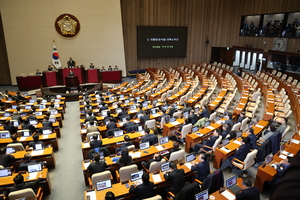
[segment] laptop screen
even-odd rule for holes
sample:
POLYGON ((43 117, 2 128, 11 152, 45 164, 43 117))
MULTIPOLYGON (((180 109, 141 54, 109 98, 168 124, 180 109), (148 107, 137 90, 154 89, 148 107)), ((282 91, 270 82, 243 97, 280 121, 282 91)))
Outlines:
POLYGON ((58 111, 56 110, 51 110, 50 113, 52 115, 57 115, 58 113, 58 111))
POLYGON ((145 143, 140 143, 139 148, 140 146, 140 150, 142 150, 150 148, 150 143, 148 142, 143 142, 145 143))
POLYGON ((46 129, 42 130, 42 132, 44 135, 48 135, 52 133, 52 130, 50 129, 46 129))
POLYGON ((130 174, 130 178, 132 182, 137 180, 141 179, 143 174, 143 170, 141 170, 130 174))
POLYGON ((173 117, 170 118, 170 123, 174 122, 175 121, 177 120, 173 117))
POLYGON ((19 122, 17 121, 12 121, 14 127, 15 126, 19 126, 19 122))
POLYGON ((126 101, 125 99, 125 104, 127 104, 131 101, 127 99, 126 101))
POLYGON ((36 113, 35 111, 35 116, 42 116, 42 112, 41 111, 37 111, 36 113))
POLYGON ((10 132, 6 131, 8 132, 4 131, 2 132, 1 130, 0 134, 0 138, 4 139, 5 138, 10 138, 10 132))
POLYGON ((153 109, 151 110, 152 114, 156 114, 156 109, 153 109))
POLYGON ((237 178, 235 174, 234 176, 233 176, 229 178, 225 181, 226 185, 226 188, 230 188, 231 187, 237 183, 237 178))
POLYGON ((190 162, 195 160, 196 159, 196 155, 194 154, 188 154, 190 155, 186 155, 186 162, 190 162))
POLYGON ((59 108, 61 106, 58 104, 54 104, 55 109, 56 108, 59 108))
POLYGON ((36 125, 38 122, 35 120, 30 120, 30 124, 32 125, 36 125))
POLYGON ((209 195, 208 190, 205 190, 195 195, 195 199, 198 200, 208 200, 209 199, 209 195))
POLYGON ((117 137, 123 136, 123 131, 121 130, 117 130, 119 131, 114 131, 114 136, 117 137))
POLYGON ((230 141, 228 139, 224 139, 222 143, 223 146, 227 145, 230 141))
POLYGON ((26 110, 30 110, 31 108, 31 106, 30 105, 26 105, 25 108, 26 110))
POLYGON ((200 129, 196 126, 192 128, 192 131, 193 133, 198 131, 200 129))
POLYGON ((242 133, 242 131, 238 131, 236 134, 236 138, 237 138, 241 137, 242 133))
POLYGON ((41 105, 40 104, 39 109, 45 109, 47 107, 45 105, 41 105))
POLYGON ((30 137, 31 135, 30 131, 23 131, 22 133, 23 137, 30 137))
POLYGON ((140 112, 138 115, 137 113, 137 118, 143 117, 142 116, 142 114, 140 112))
POLYGON ((118 113, 122 112, 122 109, 121 108, 117 108, 116 111, 118 113))
POLYGON ((107 111, 103 111, 101 112, 102 116, 106 117, 107 115, 107 111))
POLYGON ((195 113, 199 112, 199 108, 195 108, 195 113))
POLYGON ((163 105, 162 110, 167 110, 168 108, 168 106, 164 106, 163 105))
POLYGON ((28 165, 28 171, 29 173, 33 172, 37 172, 42 171, 42 168, 41 164, 35 164, 33 165, 28 165))
POLYGON ((12 115, 9 113, 4 113, 4 117, 10 117, 12 115))
POLYGON ((53 123, 57 122, 56 121, 56 118, 54 117, 50 117, 49 120, 50 121, 53 123))
POLYGON ((56 95, 56 98, 61 98, 63 96, 60 95, 56 95))
POLYGON ((183 114, 184 118, 187 118, 188 116, 188 112, 184 112, 183 114))
POLYGON ((101 181, 96 183, 97 192, 98 191, 103 190, 109 188, 111 188, 112 187, 111 180, 104 180, 106 181, 101 181))
POLYGON ((120 98, 124 98, 124 95, 120 95, 120 98))
POLYGON ((136 97, 137 102, 139 99, 140 101, 140 97, 136 97))
POLYGON ((141 125, 139 126, 138 127, 138 131, 143 131, 143 126, 141 125))
POLYGON ((166 137, 160 138, 159 141, 160 145, 167 143, 168 143, 169 139, 167 135, 166 137))
POLYGON ((167 162, 163 164, 161 164, 161 171, 163 172, 169 170, 169 163, 171 162, 167 162))
POLYGON ((17 107, 17 105, 12 105, 12 109, 16 109, 17 107))
POLYGON ((147 107, 148 105, 148 103, 146 102, 142 104, 144 106, 142 107, 147 107))
POLYGON ((43 103, 47 103, 47 100, 43 99, 42 102, 43 103))
POLYGON ((16 152, 14 148, 12 147, 6 147, 6 154, 16 153, 14 152, 16 152))
POLYGON ((266 156, 265 161, 267 166, 273 159, 273 153, 270 153, 270 154, 266 156))
POLYGON ((1 169, 0 172, 0 177, 4 177, 12 175, 11 169, 9 168, 5 169, 1 169))
POLYGON ((136 106, 135 105, 131 105, 133 106, 130 106, 131 111, 132 110, 136 110, 136 106))
POLYGON ((30 99, 29 102, 30 103, 35 103, 35 100, 34 99, 30 99))

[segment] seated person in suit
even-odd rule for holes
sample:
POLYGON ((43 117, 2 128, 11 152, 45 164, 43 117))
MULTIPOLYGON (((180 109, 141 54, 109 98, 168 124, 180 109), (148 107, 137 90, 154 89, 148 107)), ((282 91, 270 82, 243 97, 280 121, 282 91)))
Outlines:
POLYGON ((137 186, 135 184, 131 185, 130 190, 129 188, 129 193, 137 194, 138 196, 138 200, 140 200, 152 197, 155 195, 154 192, 154 183, 149 181, 150 179, 149 173, 147 172, 146 172, 142 175, 142 179, 143 183, 137 186))
POLYGON ((169 152, 167 155, 164 156, 168 159, 169 159, 171 154, 174 152, 181 150, 181 149, 178 142, 174 141, 176 142, 173 142, 173 147, 169 152))
POLYGON ((11 122, 9 121, 11 120, 6 120, 4 124, 4 130, 6 130, 10 132, 10 134, 14 134, 18 131, 18 127, 13 126, 11 122))
POLYGON ((121 155, 120 159, 118 160, 117 164, 119 164, 119 168, 122 168, 120 167, 131 165, 133 162, 132 157, 129 155, 128 150, 129 149, 123 149, 121 155))
POLYGON ((21 126, 23 130, 28 129, 33 133, 36 132, 36 128, 31 124, 30 123, 29 119, 27 118, 26 118, 21 126))
POLYGON ((113 192, 109 191, 105 194, 105 200, 115 200, 115 196, 113 192))
MULTIPOLYGON (((221 129, 215 129, 212 136, 210 137, 205 141, 204 140, 202 144, 199 144, 201 143, 195 145, 194 150, 192 151, 196 152, 200 152, 198 151, 205 145, 210 147, 214 147, 212 146, 216 143, 215 142, 219 137, 221 131, 219 130, 221 129)), ((206 151, 210 151, 212 149, 206 148, 205 149, 206 151)))
POLYGON ((119 70, 118 66, 116 64, 113 70, 115 71, 119 70))
POLYGON ((102 147, 102 141, 100 138, 98 141, 98 138, 99 134, 95 134, 97 133, 93 134, 92 139, 90 142, 91 149, 92 147, 93 149, 98 147, 102 147))
POLYGON ((265 141, 269 139, 275 132, 275 130, 276 130, 274 125, 271 124, 268 128, 269 129, 265 130, 260 138, 260 140, 264 140, 265 141))
POLYGON ((28 165, 30 165, 42 163, 43 162, 39 162, 35 160, 31 160, 31 155, 30 153, 26 153, 24 156, 23 160, 25 161, 23 162, 21 162, 19 166, 18 171, 27 171, 28 169, 28 165))
POLYGON ((202 105, 202 111, 199 113, 197 114, 203 118, 209 118, 210 117, 210 113, 207 107, 207 105, 202 105))
POLYGON ((76 65, 76 63, 72 58, 71 56, 68 62, 67 61, 68 68, 74 68, 76 65))
POLYGON ((145 110, 147 111, 142 112, 142 116, 140 116, 139 121, 140 119, 140 124, 143 125, 144 125, 147 120, 150 120, 150 114, 149 110, 145 110))
POLYGON ((100 71, 106 71, 105 67, 103 65, 100 71))
POLYGON ((254 133, 254 129, 252 128, 248 128, 246 132, 246 135, 247 133, 249 138, 250 138, 251 149, 257 149, 257 142, 256 135, 254 133))
POLYGON ((151 163, 154 162, 160 162, 162 160, 162 156, 158 153, 157 153, 153 155, 153 159, 152 157, 149 161, 142 161, 141 164, 147 169, 149 169, 151 163))
POLYGON ((98 127, 95 125, 94 121, 89 121, 90 126, 87 128, 87 133, 91 132, 95 132, 99 131, 98 127))
POLYGON ((54 104, 55 103, 51 103, 47 110, 50 115, 51 112, 49 111, 53 111, 57 110, 57 109, 54 104))
POLYGON ((71 70, 70 69, 68 76, 70 77, 74 77, 74 72, 71 70))
POLYGON ((276 133, 283 133, 285 130, 287 126, 288 119, 287 118, 283 118, 281 121, 281 125, 277 128, 276 133))
POLYGON ((50 65, 48 65, 48 70, 50 73, 53 69, 54 68, 50 65))
MULTIPOLYGON (((107 121, 112 117, 113 117, 111 112, 109 109, 107 112, 107 116, 105 116, 103 121, 107 121)), ((115 119, 115 118, 114 117, 114 119, 115 119)))
POLYGON ((119 147, 121 148, 127 148, 129 146, 133 145, 129 135, 125 135, 124 138, 124 142, 126 142, 119 147))
POLYGON ((188 107, 188 103, 185 102, 184 105, 184 110, 183 108, 182 113, 189 112, 193 109, 192 107, 188 107))
POLYGON ((120 113, 118 114, 119 118, 121 116, 128 115, 127 108, 128 107, 124 107, 120 113))
POLYGON ((102 102, 101 105, 102 103, 102 108, 101 106, 100 111, 107 110, 108 110, 108 105, 106 103, 102 102))
POLYGON ((14 178, 13 180, 15 184, 16 185, 11 188, 10 187, 10 192, 12 192, 24 189, 29 188, 33 189, 34 191, 39 187, 39 183, 43 180, 42 178, 43 174, 41 172, 39 176, 35 181, 25 182, 24 183, 24 178, 21 174, 17 174, 14 178))
POLYGON ((34 114, 33 111, 29 111, 28 113, 28 117, 25 119, 32 120, 37 120, 37 119, 34 114))
POLYGON ((126 128, 136 124, 133 123, 135 122, 130 121, 130 116, 127 116, 126 119, 127 122, 123 124, 123 126, 126 130, 126 128))
POLYGON ((166 110, 162 110, 163 115, 160 116, 157 121, 160 123, 162 118, 164 117, 166 122, 169 122, 170 121, 170 117, 167 113, 166 115, 166 110))
POLYGON ((113 68, 110 66, 109 66, 107 71, 113 71, 113 68))
POLYGON ((292 161, 293 157, 289 157, 285 158, 286 159, 279 161, 281 162, 278 162, 272 163, 276 165, 276 170, 277 174, 276 178, 272 180, 271 185, 272 186, 273 186, 277 185, 280 181, 282 177, 283 173, 283 171, 284 173, 289 166, 290 168, 290 162, 292 161))
POLYGON ((11 115, 12 120, 16 120, 20 122, 22 122, 23 121, 20 115, 17 111, 14 111, 12 117, 11 115))
POLYGON ((23 142, 21 142, 17 140, 18 136, 15 134, 13 135, 10 136, 10 137, 12 140, 13 141, 9 144, 16 144, 17 143, 22 144, 23 148, 24 147, 22 143, 23 142))
POLYGON ((142 142, 150 142, 150 145, 152 145, 156 142, 153 141, 158 141, 158 139, 156 135, 152 134, 150 134, 150 130, 149 128, 145 128, 144 131, 145 134, 142 138, 142 142))
POLYGON ((236 194, 236 200, 260 200, 260 193, 257 187, 253 186, 251 179, 247 177, 243 178, 242 179, 242 191, 236 194))
POLYGON ((173 117, 173 115, 176 111, 175 106, 174 108, 174 104, 171 104, 168 109, 166 113, 167 114, 171 117, 173 117))
POLYGON ((42 73, 38 70, 40 69, 36 69, 36 75, 41 75, 42 73))
POLYGON ((222 128, 221 137, 222 135, 222 140, 226 138, 226 137, 229 133, 230 132, 229 129, 229 125, 227 124, 223 124, 222 128))
POLYGON ((241 161, 245 161, 244 160, 249 152, 250 152, 251 146, 250 142, 250 138, 246 137, 245 136, 242 140, 242 145, 238 148, 234 154, 224 161, 223 162, 221 165, 220 170, 223 170, 227 168, 228 167, 232 167, 231 161, 235 158, 236 158, 241 161))
POLYGON ((1 147, 0 150, 0 165, 2 165, 4 167, 8 167, 8 163, 14 161, 15 159, 16 158, 12 155, 8 154, 6 154, 6 147, 1 147))
POLYGON ((90 64, 89 68, 92 69, 94 69, 94 67, 93 63, 90 63, 90 64))
POLYGON ((242 123, 242 122, 246 117, 245 116, 245 112, 241 112, 237 120, 234 124, 241 123, 242 123))
POLYGON ((93 121, 97 121, 97 118, 94 116, 93 115, 92 111, 90 111, 89 110, 88 115, 85 120, 85 122, 87 122, 90 121, 88 122, 93 121))
POLYGON ((232 120, 233 114, 230 112, 228 112, 225 116, 226 119, 224 123, 222 124, 228 124, 229 126, 230 131, 234 123, 233 122, 233 118, 232 120))
POLYGON ((118 127, 117 126, 115 122, 114 123, 115 119, 112 117, 110 117, 109 119, 109 123, 105 126, 107 126, 107 130, 113 129, 118 127))
POLYGON ((171 191, 174 195, 178 194, 182 188, 183 188, 185 184, 184 171, 183 169, 177 169, 175 162, 171 161, 169 165, 170 169, 164 174, 164 177, 166 181, 170 181, 171 183, 171 184, 167 189, 167 191, 171 191))
POLYGON ((44 128, 49 128, 53 129, 53 125, 52 121, 49 121, 49 116, 45 116, 43 121, 42 124, 44 128))
POLYGON ((36 146, 34 145, 38 144, 41 144, 43 149, 45 148, 44 142, 40 141, 39 138, 39 134, 35 134, 31 137, 33 137, 33 141, 29 142, 29 147, 32 147, 35 151, 36 146))
POLYGON ((194 110, 191 110, 188 117, 189 123, 192 123, 193 125, 197 123, 196 122, 198 121, 198 116, 199 115, 195 114, 194 110))
POLYGON ((100 155, 99 153, 95 153, 94 156, 94 162, 91 162, 87 169, 89 171, 93 173, 91 174, 93 174, 105 171, 107 166, 106 162, 104 161, 106 160, 101 160, 100 162, 100 155))
POLYGON ((192 171, 197 172, 196 176, 193 178, 200 180, 202 182, 210 173, 210 167, 208 159, 207 161, 207 156, 203 153, 202 152, 199 156, 197 161, 193 161, 191 168, 192 171))

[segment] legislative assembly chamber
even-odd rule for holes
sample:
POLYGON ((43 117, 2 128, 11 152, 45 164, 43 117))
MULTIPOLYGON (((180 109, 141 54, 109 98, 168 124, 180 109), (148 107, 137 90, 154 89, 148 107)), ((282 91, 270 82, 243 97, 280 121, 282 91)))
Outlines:
POLYGON ((260 200, 299 199, 300 177, 300 47, 300 1, 260 0, 210 0, 163 1, 159 0, 120 0, 62 1, 54 0, 25 2, 20 0, 13 2, 0 0, 0 200, 53 200, 61 199, 108 200, 112 199, 153 200, 260 200))

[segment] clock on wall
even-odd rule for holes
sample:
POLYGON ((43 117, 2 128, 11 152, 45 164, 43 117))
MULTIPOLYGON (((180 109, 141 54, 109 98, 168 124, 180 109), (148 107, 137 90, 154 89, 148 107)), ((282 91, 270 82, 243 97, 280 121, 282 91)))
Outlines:
POLYGON ((286 51, 287 42, 287 38, 274 38, 273 49, 273 50, 280 51, 286 51))

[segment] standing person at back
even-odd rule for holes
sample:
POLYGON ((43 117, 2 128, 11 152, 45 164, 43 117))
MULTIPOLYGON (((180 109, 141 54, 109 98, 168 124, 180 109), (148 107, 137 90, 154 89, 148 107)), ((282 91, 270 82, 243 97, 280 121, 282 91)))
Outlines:
POLYGON ((185 184, 184 171, 183 169, 177 169, 176 163, 172 161, 169 165, 170 169, 164 175, 164 179, 165 177, 166 181, 170 181, 171 183, 171 184, 167 189, 167 190, 172 192, 175 195, 179 193, 182 188, 183 188, 185 184))

